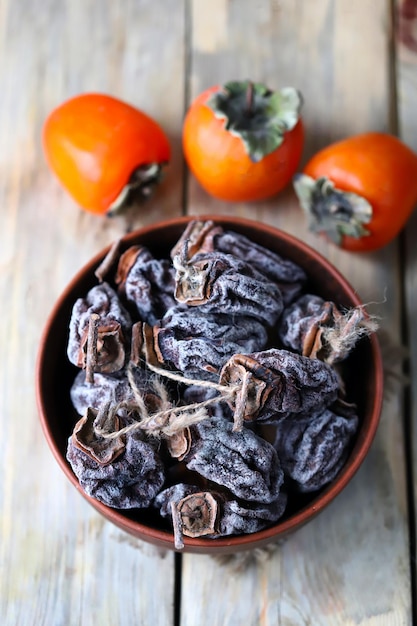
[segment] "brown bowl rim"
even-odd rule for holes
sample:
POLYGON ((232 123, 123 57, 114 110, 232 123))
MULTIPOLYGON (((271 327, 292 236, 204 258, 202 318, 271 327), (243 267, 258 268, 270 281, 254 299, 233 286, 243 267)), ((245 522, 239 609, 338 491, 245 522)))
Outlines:
MULTIPOLYGON (((329 505, 351 480, 363 462, 374 439, 379 423, 383 400, 383 366, 380 348, 376 335, 372 334, 369 338, 372 362, 374 367, 375 400, 368 421, 368 428, 355 445, 356 454, 351 456, 348 462, 335 479, 307 505, 289 517, 265 529, 252 534, 212 539, 184 538, 184 552, 211 554, 227 553, 261 547, 281 538, 313 519, 320 512, 329 505)), ((174 550, 173 533, 148 526, 127 517, 117 509, 113 509, 90 497, 83 491, 69 465, 62 455, 50 429, 42 391, 42 374, 45 357, 44 349, 53 322, 64 303, 79 281, 96 267, 110 249, 110 244, 95 255, 77 271, 58 298, 48 316, 41 335, 35 366, 35 382, 36 400, 41 426, 48 445, 60 467, 69 480, 89 503, 108 520, 126 532, 160 547, 174 550)), ((182 216, 156 222, 131 232, 121 238, 123 246, 128 246, 138 238, 142 238, 155 231, 184 226, 193 219, 204 220, 212 220, 223 226, 234 227, 253 228, 272 237, 281 239, 288 245, 294 246, 325 268, 326 272, 338 283, 351 300, 355 307, 363 304, 351 284, 332 263, 316 250, 300 239, 276 227, 246 218, 224 215, 207 214, 182 216)))

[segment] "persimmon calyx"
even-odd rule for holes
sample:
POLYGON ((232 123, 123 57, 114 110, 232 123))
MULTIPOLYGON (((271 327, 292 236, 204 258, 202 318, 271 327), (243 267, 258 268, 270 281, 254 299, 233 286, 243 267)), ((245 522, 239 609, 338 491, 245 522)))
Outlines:
POLYGON ((261 83, 253 83, 249 81, 232 81, 227 83, 210 97, 207 104, 213 111, 217 118, 225 120, 225 129, 242 140, 247 154, 253 162, 257 162, 274 151, 283 143, 285 133, 293 129, 299 120, 302 103, 302 94, 293 87, 286 87, 277 91, 273 91, 261 83))
POLYGON ((293 179, 293 186, 301 206, 307 217, 310 230, 314 232, 325 232, 330 239, 337 245, 341 245, 343 236, 349 236, 357 239, 370 235, 369 231, 363 226, 371 221, 373 213, 373 208, 367 200, 358 194, 337 189, 332 181, 326 177, 316 179, 304 174, 296 174, 293 179))
POLYGON ((209 492, 200 492, 186 496, 181 499, 175 506, 181 521, 181 530, 183 535, 190 537, 198 537, 212 534, 216 534, 216 522, 218 510, 218 504, 214 496, 209 492))
POLYGON ((136 168, 130 177, 127 183, 123 188, 120 193, 110 206, 107 213, 110 216, 120 213, 124 208, 135 200, 146 200, 153 192, 155 188, 160 182, 162 178, 164 163, 146 163, 136 168))

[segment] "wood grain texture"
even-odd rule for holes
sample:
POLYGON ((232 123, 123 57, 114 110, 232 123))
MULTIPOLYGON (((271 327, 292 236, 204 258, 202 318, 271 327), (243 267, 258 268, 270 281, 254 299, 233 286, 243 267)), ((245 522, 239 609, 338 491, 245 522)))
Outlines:
MULTIPOLYGON (((417 121, 416 112, 417 84, 417 2, 400 0, 397 3, 397 21, 396 38, 398 50, 397 77, 399 129, 401 137, 413 150, 417 152, 417 121)), ((416 247, 417 227, 417 215, 415 211, 408 223, 403 236, 405 255, 405 277, 406 317, 406 336, 408 340, 408 351, 409 361, 408 365, 410 385, 408 399, 406 422, 411 431, 411 450, 412 492, 414 496, 414 515, 416 511, 415 506, 417 495, 417 431, 415 426, 417 418, 417 331, 415 323, 417 312, 417 251, 416 247)), ((413 532, 417 532, 414 527, 413 532)))
MULTIPOLYGON (((282 624, 286 626, 302 624, 411 624, 411 609, 405 474, 401 414, 401 396, 398 388, 386 399, 380 427, 368 458, 343 494, 313 522, 287 539, 265 563, 251 565, 233 574, 210 558, 185 555, 182 590, 183 624, 282 624)), ((228 37, 211 46, 196 39, 206 20, 209 8, 195 0, 192 4, 191 96, 212 84, 230 79, 250 78, 266 82, 272 88, 292 84, 302 91, 305 99, 304 112, 307 134, 304 162, 319 148, 340 137, 368 130, 389 130, 391 103, 389 58, 390 8, 386 2, 317 0, 313 3, 298 1, 222 2, 215 31, 228 32, 228 37)), ((213 201, 191 177, 189 183, 189 212, 231 213, 258 219, 283 229, 308 242, 333 262, 351 282, 372 311, 381 317, 384 349, 388 353, 400 343, 400 282, 397 243, 379 252, 359 255, 343 252, 308 232, 291 188, 277 198, 263 203, 230 205, 213 201)), ((391 374, 398 374, 401 365, 390 360, 391 374)))
POLYGON ((151 0, 104 1, 84 0, 23 0, 12 2, 2 0, 0 7, 0 82, 2 95, 0 105, 0 299, 2 303, 0 409, 2 432, 0 440, 1 477, 0 486, 0 622, 8 626, 38 626, 169 624, 173 621, 174 563, 173 554, 160 554, 157 549, 144 545, 103 521, 67 482, 47 449, 38 421, 34 392, 34 366, 40 334, 53 302, 82 264, 128 229, 181 213, 182 159, 177 138, 184 110, 184 9, 182 0, 164 0, 164 12, 151 0), (103 220, 80 210, 55 181, 43 162, 40 138, 42 123, 49 111, 69 97, 83 91, 101 91, 118 96, 152 114, 168 132, 173 145, 173 162, 163 186, 144 209, 126 219, 103 220))
MULTIPOLYGON (((192 97, 209 85, 233 78, 254 78, 275 87, 291 84, 302 90, 305 101, 303 113, 308 131, 303 163, 319 148, 340 137, 367 129, 388 130, 395 103, 390 88, 391 17, 389 0, 355 0, 169 0, 0 0, 0 299, 2 303, 0 389, 0 624, 7 626, 127 626, 133 624, 174 624, 174 556, 130 537, 101 518, 66 481, 48 449, 38 422, 34 393, 34 367, 41 329, 57 296, 84 262, 127 230, 180 214, 183 210, 183 164, 180 139, 186 92, 192 97), (124 219, 102 220, 79 210, 50 174, 43 162, 40 140, 42 122, 51 109, 67 98, 82 91, 103 91, 118 96, 152 114, 168 132, 173 146, 173 159, 164 183, 150 202, 124 219)), ((262 552, 223 560, 197 555, 183 555, 180 626, 280 625, 284 626, 407 625, 412 623, 401 388, 394 385, 385 403, 380 428, 367 460, 344 492, 317 519, 266 553, 262 552)), ((189 176, 186 212, 230 214, 258 219, 303 238, 328 258, 348 277, 372 312, 381 316, 381 340, 392 381, 402 370, 396 355, 400 340, 402 276, 397 242, 371 255, 347 254, 308 233, 291 188, 272 200, 253 205, 220 203, 208 197, 189 176)), ((417 96, 415 51, 399 48, 398 105, 402 137, 417 150, 415 107, 417 96)), ((407 271, 405 275, 412 378, 417 368, 417 338, 413 329, 417 308, 415 233, 417 225, 414 215, 405 234, 407 271)), ((413 381, 412 417, 417 415, 416 385, 413 381)))

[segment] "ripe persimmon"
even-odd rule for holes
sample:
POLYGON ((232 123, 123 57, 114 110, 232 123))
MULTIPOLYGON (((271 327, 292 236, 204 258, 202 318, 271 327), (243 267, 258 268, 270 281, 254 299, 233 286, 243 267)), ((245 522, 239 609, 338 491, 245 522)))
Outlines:
POLYGON ((73 97, 54 109, 46 119, 43 129, 43 147, 47 162, 63 186, 82 208, 97 214, 110 214, 121 206, 129 193, 138 192, 148 195, 153 185, 159 181, 162 167, 170 160, 170 146, 167 136, 156 121, 140 110, 112 96, 96 93, 87 93, 73 97))
POLYGON ((393 135, 379 132, 370 132, 345 138, 322 149, 311 158, 301 173, 294 177, 294 187, 301 205, 308 217, 310 229, 315 232, 325 233, 329 239, 344 249, 358 252, 379 249, 395 238, 404 226, 417 203, 417 155, 404 143, 393 135))
POLYGON ((213 86, 198 96, 188 109, 183 126, 183 148, 186 161, 192 173, 207 192, 217 198, 228 201, 247 201, 264 199, 277 194, 289 183, 298 166, 302 152, 304 140, 303 126, 299 113, 302 101, 300 92, 290 87, 274 92, 261 84, 248 81, 226 83, 223 87, 213 86))

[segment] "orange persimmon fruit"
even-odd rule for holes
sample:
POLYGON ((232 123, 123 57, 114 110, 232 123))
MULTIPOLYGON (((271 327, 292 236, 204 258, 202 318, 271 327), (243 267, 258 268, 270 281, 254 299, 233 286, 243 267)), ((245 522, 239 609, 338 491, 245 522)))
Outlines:
POLYGON ((301 173, 294 176, 294 188, 309 221, 310 230, 324 234, 339 247, 351 251, 364 252, 382 248, 395 238, 403 228, 417 203, 417 155, 404 143, 393 135, 379 132, 368 132, 343 139, 328 146, 316 153, 308 162, 301 173))
POLYGON ((231 81, 222 86, 214 86, 201 93, 189 107, 184 120, 182 137, 184 155, 189 168, 202 187, 212 196, 227 201, 248 201, 264 199, 277 194, 291 181, 300 161, 304 140, 304 131, 300 113, 302 101, 301 94, 290 86, 274 92, 262 84, 249 81, 231 81))
POLYGON ((94 213, 103 215, 112 213, 119 209, 130 194, 149 195, 152 188, 159 180, 162 168, 169 162, 171 150, 168 138, 158 123, 148 115, 134 107, 112 96, 98 93, 86 93, 71 98, 54 109, 45 121, 43 129, 43 146, 47 163, 62 185, 82 208, 94 213))

